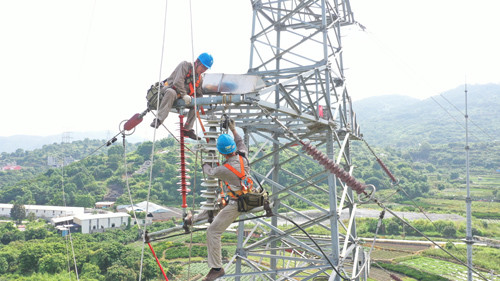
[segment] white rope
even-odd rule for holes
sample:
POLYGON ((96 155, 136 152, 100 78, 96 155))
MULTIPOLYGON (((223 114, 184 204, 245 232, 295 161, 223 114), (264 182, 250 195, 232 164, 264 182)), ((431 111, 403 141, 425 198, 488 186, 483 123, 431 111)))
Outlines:
POLYGON ((126 144, 124 136, 123 137, 123 147, 124 151, 123 153, 124 165, 124 169, 126 185, 128 193, 129 199, 133 214, 135 223, 139 226, 139 224, 136 213, 134 208, 134 204, 132 198, 130 188, 128 176, 127 166, 126 153, 126 144))
MULTIPOLYGON (((151 190, 152 176, 154 161, 154 155, 156 138, 157 126, 155 126, 152 146, 150 160, 151 166, 150 164, 150 169, 148 190, 146 202, 146 216, 144 225, 143 236, 143 240, 141 252, 140 270, 139 275, 139 280, 142 280, 142 275, 144 255, 145 243, 145 236, 147 229, 147 215, 149 211, 149 203, 151 190)), ((168 0, 165 0, 165 6, 164 17, 163 30, 162 51, 160 57, 160 66, 158 82, 162 83, 162 64, 164 55, 166 32, 166 24, 167 14, 168 0)), ((157 102, 157 108, 159 108, 160 99, 158 97, 157 102)), ((160 95, 160 85, 158 91, 158 95, 160 95)), ((158 120, 155 121, 158 122, 158 120)))
MULTIPOLYGON (((193 95, 194 101, 194 106, 193 110, 195 111, 194 122, 195 122, 194 126, 195 130, 195 135, 198 136, 198 121, 201 122, 201 120, 198 120, 198 110, 196 98, 197 94, 196 82, 198 78, 196 71, 195 62, 196 62, 194 54, 194 45, 193 26, 192 3, 192 1, 190 0, 189 3, 190 23, 191 49, 192 55, 191 53, 192 59, 192 82, 194 91, 193 95)), ((192 247, 193 231, 190 235, 189 250, 188 275, 188 280, 190 280, 192 247)), ((192 222, 194 219, 195 192, 196 179, 193 186, 192 215, 192 222)), ((195 167, 197 167, 198 154, 196 151, 195 163, 195 167)), ((195 180, 196 178, 196 170, 195 172, 195 180)), ((200 140, 195 140, 198 142, 200 140)), ((185 148, 180 148, 183 149, 185 148)))
POLYGON ((196 98, 197 97, 197 93, 196 82, 198 78, 196 74, 196 70, 195 63, 196 61, 194 53, 194 46, 193 25, 192 4, 192 0, 189 1, 190 23, 190 27, 191 45, 192 66, 192 78, 193 76, 192 82, 194 91, 193 95, 194 101, 194 105, 195 115, 194 120, 195 124, 194 125, 196 129, 196 135, 197 133, 199 128, 198 127, 198 123, 197 121, 201 122, 201 120, 198 120, 198 110, 196 98))
MULTIPOLYGON (((70 243, 72 252, 73 259, 77 280, 79 280, 78 271, 77 267, 75 254, 74 247, 72 241, 71 230, 72 229, 68 228, 68 234, 70 239, 70 243)), ((64 157, 62 160, 61 172, 62 170, 61 178, 63 201, 64 207, 68 207, 66 205, 65 195, 64 182, 64 157)))

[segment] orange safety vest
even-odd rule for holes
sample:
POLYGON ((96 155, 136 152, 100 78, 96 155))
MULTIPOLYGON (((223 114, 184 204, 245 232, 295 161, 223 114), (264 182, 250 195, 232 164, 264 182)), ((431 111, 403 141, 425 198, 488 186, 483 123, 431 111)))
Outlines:
POLYGON ((253 187, 253 180, 245 175, 244 164, 244 162, 242 157, 240 154, 239 158, 240 164, 240 171, 237 170, 233 167, 227 163, 223 165, 230 170, 232 172, 240 179, 240 183, 242 188, 236 192, 231 189, 229 184, 226 181, 225 184, 229 191, 229 197, 230 195, 233 199, 237 199, 240 195, 248 193, 253 187))

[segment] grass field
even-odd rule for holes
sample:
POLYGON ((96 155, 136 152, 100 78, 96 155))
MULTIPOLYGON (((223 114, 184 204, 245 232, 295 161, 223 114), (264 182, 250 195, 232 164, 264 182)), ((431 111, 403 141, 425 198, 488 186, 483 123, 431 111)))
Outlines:
MULTIPOLYGON (((422 271, 431 273, 442 276, 449 279, 458 281, 463 280, 467 280, 467 269, 465 266, 453 263, 446 261, 439 260, 426 257, 418 257, 418 258, 407 260, 400 263, 422 271)), ((496 281, 500 280, 500 278, 496 277, 491 277, 489 273, 485 272, 481 272, 482 275, 486 277, 490 280, 496 281)), ((480 280, 480 278, 477 274, 473 273, 473 280, 480 280)))

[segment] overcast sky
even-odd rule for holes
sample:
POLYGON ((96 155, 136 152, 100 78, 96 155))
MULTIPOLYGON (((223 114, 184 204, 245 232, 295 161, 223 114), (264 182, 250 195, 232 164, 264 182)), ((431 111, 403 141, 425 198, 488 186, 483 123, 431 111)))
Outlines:
MULTIPOLYGON (((240 74, 248 70, 252 14, 250 0, 192 0, 193 36, 191 32, 189 0, 154 0, 142 1, 120 0, 0 0, 0 96, 1 136, 24 135, 56 135, 64 132, 107 131, 112 135, 118 132, 120 122, 145 109, 145 93, 153 82, 166 77, 180 61, 192 59, 202 52, 213 53, 214 65, 209 72, 240 74), (165 4, 167 3, 167 39, 162 53, 165 4)), ((500 83, 500 40, 498 35, 500 0, 430 0, 416 1, 394 0, 350 0, 356 21, 367 27, 365 31, 353 26, 343 33, 344 59, 349 93, 354 100, 380 95, 399 94, 424 99, 464 84, 500 83)), ((153 117, 150 113, 139 126, 136 134, 142 139, 152 139, 153 129, 148 126, 153 117)), ((168 126, 175 132, 178 116, 170 113, 168 126)), ((156 137, 163 137, 163 129, 156 137)))

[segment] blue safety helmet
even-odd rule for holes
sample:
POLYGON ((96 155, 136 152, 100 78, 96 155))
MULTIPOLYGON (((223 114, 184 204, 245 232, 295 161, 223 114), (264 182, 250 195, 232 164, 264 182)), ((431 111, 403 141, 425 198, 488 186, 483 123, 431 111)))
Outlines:
POLYGON ((229 154, 233 153, 236 149, 236 145, 234 139, 230 135, 226 134, 222 134, 218 137, 217 142, 217 147, 218 151, 222 154, 229 154))
POLYGON ((213 59, 212 55, 211 55, 207 53, 201 53, 198 58, 198 60, 206 67, 210 69, 213 64, 213 59))

